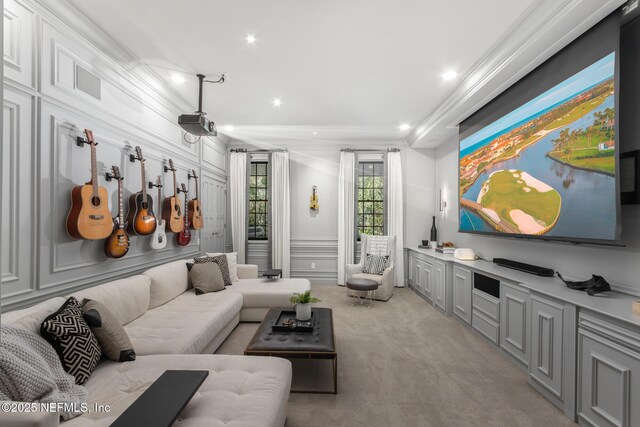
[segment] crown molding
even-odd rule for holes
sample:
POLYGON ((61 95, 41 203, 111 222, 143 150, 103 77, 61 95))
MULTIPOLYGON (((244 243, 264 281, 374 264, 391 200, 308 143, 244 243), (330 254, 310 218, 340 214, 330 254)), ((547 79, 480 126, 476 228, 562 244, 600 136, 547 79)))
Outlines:
POLYGON ((461 79, 458 85, 447 94, 444 99, 405 139, 411 147, 436 147, 457 134, 457 125, 553 55, 623 4, 626 0, 538 0, 529 7, 505 32, 492 46, 487 52, 461 79), (434 138, 428 138, 434 134, 438 135, 434 138))
POLYGON ((173 90, 167 82, 129 49, 115 40, 97 24, 69 2, 65 0, 30 0, 30 4, 39 12, 44 14, 49 18, 53 17, 67 27, 76 37, 100 50, 126 71, 130 79, 136 82, 136 85, 148 95, 156 99, 177 112, 195 111, 196 107, 177 92, 173 90), (154 85, 150 82, 157 82, 159 85, 154 85))

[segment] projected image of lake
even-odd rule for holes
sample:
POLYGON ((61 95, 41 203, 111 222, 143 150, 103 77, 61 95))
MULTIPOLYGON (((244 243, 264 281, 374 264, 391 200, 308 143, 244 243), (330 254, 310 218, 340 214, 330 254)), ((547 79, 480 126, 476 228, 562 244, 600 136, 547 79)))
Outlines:
POLYGON ((460 230, 607 240, 615 238, 616 227, 615 136, 614 52, 606 57, 478 132, 460 142, 460 230))

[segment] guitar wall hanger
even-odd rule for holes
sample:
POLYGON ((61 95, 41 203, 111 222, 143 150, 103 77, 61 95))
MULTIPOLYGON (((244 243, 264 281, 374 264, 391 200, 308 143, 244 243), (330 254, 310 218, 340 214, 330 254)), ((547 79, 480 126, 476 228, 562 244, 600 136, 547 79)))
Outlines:
POLYGON ((194 173, 193 175, 190 173, 188 173, 188 180, 190 180, 197 177, 194 173))
POLYGON ((107 172, 106 171, 105 176, 106 181, 110 182, 111 181, 114 179, 119 180, 124 180, 124 176, 120 175, 121 176, 117 177, 113 174, 109 172, 107 172))
POLYGON ((165 173, 171 171, 171 170, 168 165, 165 164, 163 168, 165 173))
POLYGON ((156 188, 162 188, 163 186, 164 185, 160 184, 161 183, 155 184, 151 181, 149 181, 148 184, 148 188, 151 189, 155 187, 156 188))
POLYGON ((135 154, 129 154, 129 161, 132 163, 136 163, 134 162, 138 159, 137 158, 135 154))
POLYGON ((189 191, 185 188, 184 184, 180 184, 182 185, 182 189, 181 187, 177 187, 177 192, 180 193, 188 194, 189 191))
MULTIPOLYGON (((90 142, 85 138, 81 136, 77 136, 76 139, 76 145, 80 147, 82 147, 86 144, 90 144, 90 142)), ((96 142, 94 142, 94 145, 96 146, 99 144, 96 142)))

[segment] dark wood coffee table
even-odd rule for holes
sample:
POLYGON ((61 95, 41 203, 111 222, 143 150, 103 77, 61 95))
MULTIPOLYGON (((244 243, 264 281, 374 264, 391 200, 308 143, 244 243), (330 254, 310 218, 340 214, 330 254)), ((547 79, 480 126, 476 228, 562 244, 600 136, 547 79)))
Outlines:
POLYGON ((290 308, 271 308, 265 317, 244 351, 244 355, 265 356, 272 356, 290 359, 327 359, 332 361, 333 371, 333 391, 297 390, 291 392, 312 393, 330 393, 337 394, 337 354, 335 344, 332 310, 328 308, 319 308, 313 307, 315 322, 313 332, 273 332, 272 327, 282 310, 290 310, 290 308))

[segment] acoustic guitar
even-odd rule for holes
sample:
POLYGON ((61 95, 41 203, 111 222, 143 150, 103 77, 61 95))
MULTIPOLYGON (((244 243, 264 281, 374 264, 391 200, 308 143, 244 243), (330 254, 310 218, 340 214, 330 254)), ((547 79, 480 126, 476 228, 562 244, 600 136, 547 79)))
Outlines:
POLYGON ((66 220, 66 229, 68 233, 72 238, 77 239, 98 240, 107 238, 111 234, 113 227, 111 215, 108 205, 108 194, 106 189, 98 185, 96 158, 96 144, 91 130, 85 128, 86 144, 90 145, 91 151, 91 180, 84 185, 74 186, 71 192, 71 207, 66 220))
POLYGON ((117 166, 112 166, 112 171, 111 178, 117 180, 118 184, 118 201, 119 205, 118 216, 112 219, 114 224, 112 233, 105 242, 104 250, 107 257, 116 259, 121 258, 128 252, 130 244, 128 235, 126 230, 127 224, 124 219, 122 189, 122 183, 123 179, 117 166))
POLYGON ((310 197, 310 207, 308 207, 312 210, 317 211, 319 210, 318 196, 315 184, 312 188, 312 194, 310 197))
POLYGON ((182 231, 184 227, 184 223, 182 211, 181 202, 177 194, 176 168, 174 166, 173 161, 169 158, 169 166, 165 167, 165 171, 171 171, 173 175, 173 186, 174 192, 173 196, 164 199, 163 209, 162 213, 166 223, 166 231, 176 233, 182 231))
POLYGON ((177 190, 184 193, 186 212, 184 216, 184 225, 183 230, 178 233, 177 238, 177 244, 180 246, 187 246, 191 240, 191 236, 189 220, 189 211, 188 213, 189 206, 187 197, 188 191, 184 183, 181 183, 181 190, 177 190))
MULTIPOLYGON (((166 241, 167 237, 166 235, 165 228, 166 224, 164 219, 160 219, 156 228, 153 234, 151 242, 151 248, 157 250, 166 247, 166 241)), ((162 205, 161 190, 162 186, 161 181, 161 176, 158 174, 155 186, 153 183, 149 182, 149 188, 158 187, 158 197, 157 197, 159 212, 160 213, 159 217, 162 217, 162 205)))
POLYGON ((192 175, 189 177, 193 177, 195 181, 195 198, 190 200, 188 203, 189 220, 191 228, 197 230, 203 228, 203 218, 201 209, 201 205, 199 199, 199 179, 196 173, 195 169, 192 169, 192 175))
POLYGON ((135 159, 141 162, 141 176, 142 188, 140 192, 130 195, 129 200, 129 210, 127 219, 129 232, 134 234, 143 236, 152 234, 155 230, 157 226, 156 218, 153 209, 153 200, 151 196, 147 194, 146 188, 145 158, 144 160, 141 149, 138 145, 135 149, 135 159))

